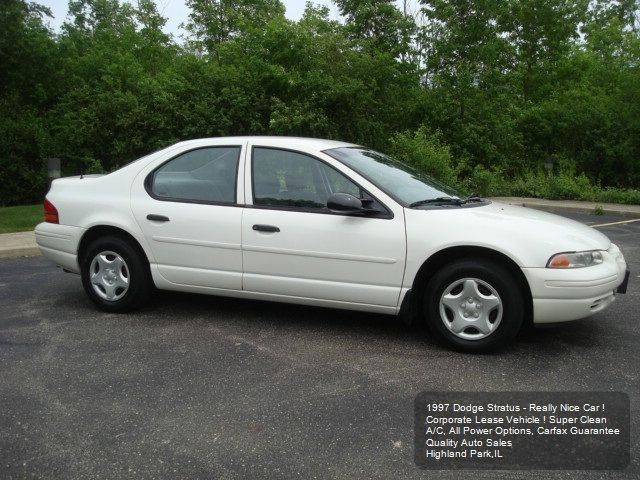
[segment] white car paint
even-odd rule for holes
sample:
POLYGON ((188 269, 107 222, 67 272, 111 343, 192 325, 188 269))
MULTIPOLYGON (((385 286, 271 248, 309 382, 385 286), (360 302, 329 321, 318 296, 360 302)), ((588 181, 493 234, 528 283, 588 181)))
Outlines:
POLYGON ((598 231, 562 217, 525 208, 494 203, 473 208, 425 209, 405 208, 372 183, 322 150, 353 145, 336 141, 283 137, 229 137, 185 141, 147 156, 108 175, 63 178, 54 181, 47 197, 58 209, 60 224, 42 223, 36 227, 36 240, 44 255, 68 271, 79 273, 78 250, 83 235, 91 228, 102 225, 117 227, 129 233, 140 245, 149 261, 154 284, 161 289, 262 299, 394 314, 398 314, 405 294, 410 290, 421 266, 434 254, 451 247, 470 246, 488 248, 507 256, 522 270, 532 294, 534 322, 541 323, 575 320, 599 312, 613 301, 615 288, 623 282, 626 264, 620 250, 598 231), (251 152, 252 146, 281 147, 313 155, 342 172, 373 195, 389 209, 393 218, 372 218, 256 208, 252 205, 251 152), (144 188, 144 180, 155 168, 179 154, 202 146, 241 145, 236 191, 236 206, 173 202, 153 199, 144 188), (545 268, 550 257, 558 252, 603 250, 603 264, 591 267, 560 270, 545 268), (254 224, 274 224, 281 229, 277 234, 252 230, 254 224), (146 220, 148 214, 166 215, 172 221, 163 223, 146 220))
POLYGON ((489 248, 508 256, 522 269, 530 288, 533 302, 533 319, 535 323, 550 323, 581 319, 602 310, 612 302, 615 297, 614 291, 623 281, 626 269, 626 264, 620 250, 602 233, 581 223, 556 215, 531 209, 495 202, 483 207, 455 211, 455 218, 450 210, 424 210, 406 209, 406 222, 408 251, 404 290, 410 289, 416 274, 424 262, 432 255, 445 248, 459 246, 473 246, 489 248), (602 250, 604 259, 602 265, 573 269, 555 269, 545 268, 548 260, 556 253, 588 250, 602 250))

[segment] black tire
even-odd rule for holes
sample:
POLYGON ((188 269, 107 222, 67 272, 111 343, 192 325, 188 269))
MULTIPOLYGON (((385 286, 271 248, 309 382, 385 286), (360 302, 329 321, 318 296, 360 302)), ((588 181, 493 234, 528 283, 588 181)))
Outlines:
POLYGON ((119 236, 108 236, 94 240, 81 256, 81 277, 83 286, 86 293, 92 301, 99 309, 109 312, 127 312, 137 309, 147 301, 152 290, 153 285, 147 260, 145 256, 128 240, 119 236), (93 286, 90 279, 90 270, 93 259, 99 254, 105 251, 114 252, 122 258, 126 264, 126 269, 129 285, 124 295, 116 300, 107 300, 98 295, 93 286))
POLYGON ((424 294, 423 310, 427 326, 434 337, 439 341, 456 350, 471 353, 480 353, 492 351, 502 348, 513 341, 524 323, 525 305, 522 290, 518 281, 510 271, 498 263, 483 259, 461 259, 444 266, 431 278, 426 287, 424 294), (502 318, 495 330, 483 338, 470 340, 456 335, 446 325, 440 314, 440 300, 445 290, 456 281, 468 278, 478 279, 490 285, 498 294, 502 303, 502 318))

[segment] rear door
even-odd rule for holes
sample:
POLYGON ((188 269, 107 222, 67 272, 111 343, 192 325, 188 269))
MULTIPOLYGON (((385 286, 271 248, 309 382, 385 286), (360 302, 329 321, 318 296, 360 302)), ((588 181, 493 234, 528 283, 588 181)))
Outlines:
POLYGON ((246 188, 246 207, 242 224, 243 263, 244 267, 243 288, 248 291, 315 299, 392 307, 397 306, 403 275, 406 249, 404 219, 401 206, 394 212, 357 183, 336 168, 337 161, 323 154, 311 155, 306 153, 256 145, 252 149, 247 174, 251 179, 246 188), (350 216, 332 213, 326 207, 327 198, 336 191, 370 199, 381 212, 378 216, 350 216))
POLYGON ((242 288, 241 224, 243 193, 237 187, 243 183, 238 174, 243 153, 243 145, 222 145, 218 146, 206 146, 183 152, 145 172, 143 179, 138 179, 132 192, 132 207, 134 215, 143 232, 154 255, 159 273, 167 280, 176 284, 238 290, 242 288))

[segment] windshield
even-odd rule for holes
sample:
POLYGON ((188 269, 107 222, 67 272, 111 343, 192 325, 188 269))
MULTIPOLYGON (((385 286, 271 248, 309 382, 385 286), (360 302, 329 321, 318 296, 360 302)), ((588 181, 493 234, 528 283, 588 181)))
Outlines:
POLYGON ((451 197, 455 199, 463 199, 462 195, 452 187, 446 185, 425 174, 383 154, 363 147, 342 147, 324 151, 329 155, 340 161, 373 183, 390 196, 404 204, 409 205, 419 202, 446 197, 451 197))

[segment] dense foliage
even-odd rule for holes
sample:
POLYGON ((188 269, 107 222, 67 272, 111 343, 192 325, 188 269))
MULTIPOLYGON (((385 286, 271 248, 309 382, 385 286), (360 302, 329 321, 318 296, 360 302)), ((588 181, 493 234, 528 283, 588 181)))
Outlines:
POLYGON ((636 0, 420 0, 412 14, 389 0, 335 0, 343 21, 330 20, 328 9, 308 4, 300 21, 287 20, 281 0, 186 0, 191 12, 186 39, 175 39, 163 31, 165 21, 151 0, 70 0, 70 15, 58 34, 45 27, 47 8, 22 0, 0 1, 0 205, 38 201, 46 188, 46 157, 60 157, 64 174, 110 170, 144 154, 179 140, 197 137, 242 134, 285 134, 334 138, 364 144, 394 154, 440 178, 484 194, 511 194, 640 202, 640 6, 636 0), (553 173, 545 172, 544 163, 553 162, 553 173))

